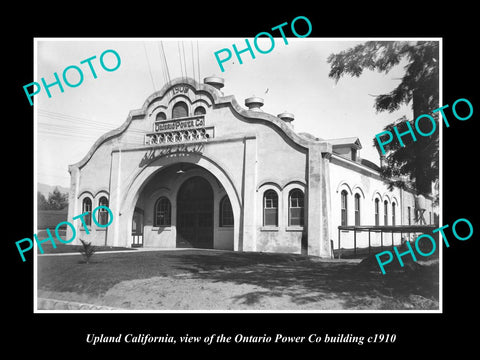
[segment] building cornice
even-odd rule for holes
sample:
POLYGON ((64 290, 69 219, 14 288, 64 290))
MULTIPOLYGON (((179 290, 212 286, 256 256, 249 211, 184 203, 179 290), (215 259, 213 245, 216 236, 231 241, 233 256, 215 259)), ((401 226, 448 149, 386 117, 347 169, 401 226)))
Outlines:
POLYGON ((323 153, 331 153, 332 149, 332 145, 326 141, 309 139, 302 137, 297 134, 282 120, 276 116, 264 112, 245 109, 241 106, 233 95, 223 96, 222 92, 211 85, 199 83, 193 79, 181 77, 173 79, 167 83, 159 90, 155 92, 146 99, 141 109, 134 110, 130 111, 124 123, 118 128, 110 131, 100 137, 94 144, 83 158, 78 162, 69 166, 69 173, 74 168, 82 168, 89 160, 100 146, 105 142, 120 135, 127 130, 132 121, 136 119, 146 119, 149 106, 157 100, 163 99, 171 88, 180 84, 190 86, 195 94, 202 92, 211 97, 214 107, 227 106, 240 116, 246 121, 251 122, 257 122, 275 125, 291 140, 296 144, 306 149, 315 148, 323 153))

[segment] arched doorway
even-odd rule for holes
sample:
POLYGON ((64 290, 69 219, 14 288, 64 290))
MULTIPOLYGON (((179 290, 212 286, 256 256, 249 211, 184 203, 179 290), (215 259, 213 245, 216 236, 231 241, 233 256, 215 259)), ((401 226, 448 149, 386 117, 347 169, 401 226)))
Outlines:
POLYGON ((177 197, 177 233, 176 246, 180 248, 190 247, 201 248, 213 248, 213 191, 208 181, 199 175, 186 180, 179 189, 177 197))

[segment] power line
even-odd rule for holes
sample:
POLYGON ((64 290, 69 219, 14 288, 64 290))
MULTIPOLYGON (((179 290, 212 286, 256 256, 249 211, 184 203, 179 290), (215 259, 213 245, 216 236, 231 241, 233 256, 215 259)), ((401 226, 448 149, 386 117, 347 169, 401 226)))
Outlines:
POLYGON ((198 69, 199 85, 201 82, 200 68, 199 53, 199 43, 197 39, 197 59, 198 69))
MULTIPOLYGON (((163 64, 165 69, 166 75, 166 82, 170 82, 171 78, 170 79, 170 74, 164 48, 163 43, 163 41, 160 41, 161 51, 160 56, 161 54, 161 60, 163 60, 163 64)), ((160 46, 159 49, 160 51, 160 46)), ((157 44, 158 46, 158 43, 157 44)))
POLYGON ((185 75, 186 79, 188 77, 187 72, 187 63, 185 54, 184 41, 182 41, 183 56, 185 69, 185 75))
POLYGON ((155 91, 156 91, 156 87, 154 81, 151 69, 150 64, 148 57, 148 55, 145 44, 143 41, 144 51, 145 49, 146 58, 150 75, 150 76, 154 90, 155 91))
POLYGON ((166 83, 167 81, 167 77, 165 68, 163 60, 159 43, 157 41, 157 47, 159 55, 161 68, 161 71, 163 79, 163 83, 166 83))
POLYGON ((192 62, 193 76, 194 80, 196 80, 195 71, 194 55, 193 50, 193 41, 189 42, 191 43, 191 48, 192 62))
POLYGON ((184 76, 183 75, 183 70, 182 66, 181 55, 179 41, 177 41, 177 45, 179 56, 180 68, 181 74, 182 80, 184 76))

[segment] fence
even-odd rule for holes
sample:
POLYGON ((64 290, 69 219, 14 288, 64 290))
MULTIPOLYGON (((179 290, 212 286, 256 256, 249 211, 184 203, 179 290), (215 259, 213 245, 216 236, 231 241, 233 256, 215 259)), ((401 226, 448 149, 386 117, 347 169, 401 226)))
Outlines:
POLYGON ((373 252, 381 251, 385 248, 392 248, 397 245, 401 245, 405 241, 414 241, 420 235, 424 233, 431 234, 433 230, 438 227, 434 225, 409 225, 387 226, 338 226, 338 237, 337 248, 333 248, 334 257, 340 258, 363 257, 373 252), (344 234, 343 240, 341 235, 344 234), (374 235, 372 240, 372 234, 374 235))

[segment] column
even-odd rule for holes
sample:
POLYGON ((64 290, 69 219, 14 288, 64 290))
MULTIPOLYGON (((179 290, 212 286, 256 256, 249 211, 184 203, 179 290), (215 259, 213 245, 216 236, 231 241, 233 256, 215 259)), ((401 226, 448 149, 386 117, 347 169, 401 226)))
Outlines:
POLYGON ((308 254, 325 258, 331 258, 330 233, 330 195, 329 172, 329 164, 331 153, 331 145, 324 143, 315 143, 309 146, 308 159, 308 172, 307 176, 308 186, 307 206, 308 212, 307 220, 308 238, 308 254))
POLYGON ((256 200, 256 165, 257 163, 256 138, 244 138, 244 154, 242 187, 241 192, 242 195, 241 218, 239 242, 240 242, 238 251, 256 251, 256 200))

